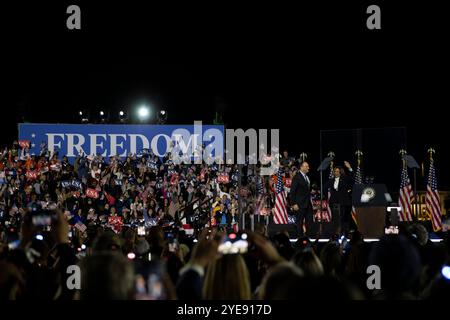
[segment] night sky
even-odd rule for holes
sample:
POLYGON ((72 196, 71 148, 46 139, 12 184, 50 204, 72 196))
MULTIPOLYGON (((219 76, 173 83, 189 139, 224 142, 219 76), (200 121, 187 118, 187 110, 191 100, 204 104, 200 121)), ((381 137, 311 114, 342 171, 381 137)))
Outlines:
MULTIPOLYGON (((115 4, 94 5, 85 1, 51 4, 41 2, 32 5, 14 4, 4 9, 7 32, 2 41, 2 106, 11 116, 2 125, 1 145, 10 144, 17 135, 17 123, 21 121, 72 123, 77 122, 79 109, 88 109, 96 116, 101 108, 115 116, 120 108, 131 113, 142 103, 168 111, 168 124, 191 123, 197 119, 211 124, 215 111, 223 112, 226 126, 230 128, 280 128, 282 147, 297 155, 304 150, 309 154, 313 169, 319 165, 319 130, 362 128, 391 128, 386 130, 363 131, 363 150, 371 156, 367 161, 368 171, 380 182, 386 182, 390 188, 397 188, 400 174, 398 150, 403 144, 419 163, 425 160, 427 147, 431 145, 437 150, 436 161, 440 188, 450 188, 447 117, 441 113, 448 104, 449 49, 445 42, 444 12, 436 11, 431 18, 431 10, 412 5, 395 7, 387 4, 382 8, 382 31, 372 32, 365 29, 365 5, 343 3, 298 5, 253 2, 244 6, 238 2, 212 6, 201 3, 188 7, 177 4, 142 6, 129 1, 115 4), (82 31, 68 31, 65 26, 67 4, 80 4, 82 12, 82 31)), ((324 149, 334 149, 338 161, 354 160, 355 142, 353 132, 341 131, 333 135, 325 132, 324 149)), ((419 176, 419 189, 423 183, 419 176)))

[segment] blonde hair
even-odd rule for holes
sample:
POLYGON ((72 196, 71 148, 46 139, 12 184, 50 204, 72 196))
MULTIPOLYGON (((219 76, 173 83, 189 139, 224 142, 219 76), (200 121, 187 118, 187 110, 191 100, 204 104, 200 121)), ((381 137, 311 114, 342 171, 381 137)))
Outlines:
POLYGON ((294 299, 301 289, 301 285, 300 281, 304 275, 303 271, 291 262, 284 261, 279 263, 268 271, 264 277, 260 286, 258 295, 260 300, 283 300, 294 299))
POLYGON ((207 300, 251 300, 251 293, 249 273, 244 260, 240 254, 232 254, 230 255, 225 255, 209 264, 203 288, 203 297, 207 300))
POLYGON ((313 276, 322 276, 324 272, 322 264, 320 260, 316 254, 311 250, 300 252, 296 253, 292 259, 293 261, 299 268, 303 270, 306 275, 313 276))

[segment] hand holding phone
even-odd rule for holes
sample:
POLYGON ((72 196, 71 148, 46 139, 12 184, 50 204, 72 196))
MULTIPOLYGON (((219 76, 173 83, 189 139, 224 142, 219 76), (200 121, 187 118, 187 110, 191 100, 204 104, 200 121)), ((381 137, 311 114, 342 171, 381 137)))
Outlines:
POLYGON ((34 226, 39 227, 50 226, 52 221, 52 215, 50 211, 45 210, 41 211, 33 212, 32 217, 32 222, 34 226))
POLYGON ((238 234, 234 233, 231 233, 225 237, 224 238, 223 242, 218 246, 218 252, 222 254, 240 254, 247 253, 248 249, 247 233, 238 234))
POLYGON ((137 228, 137 232, 138 236, 145 236, 146 234, 145 226, 138 226, 137 228))
POLYGON ((170 252, 175 252, 177 251, 179 247, 177 239, 174 239, 172 238, 169 243, 168 246, 170 252))

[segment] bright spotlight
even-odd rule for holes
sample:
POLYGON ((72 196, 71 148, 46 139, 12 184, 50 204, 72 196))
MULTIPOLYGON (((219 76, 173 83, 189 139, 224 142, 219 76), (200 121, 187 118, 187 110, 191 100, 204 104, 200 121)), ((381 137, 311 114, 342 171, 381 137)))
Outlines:
POLYGON ((105 115, 104 111, 100 111, 100 116, 104 116, 105 115))
POLYGON ((144 106, 141 106, 138 110, 138 115, 140 120, 144 120, 148 119, 150 115, 150 111, 148 107, 144 106))
POLYGON ((158 117, 158 123, 160 124, 164 124, 167 120, 167 112, 165 110, 161 110, 160 112, 159 110, 158 117))
POLYGON ((86 110, 81 110, 78 112, 80 119, 81 123, 88 123, 89 121, 89 112, 86 112, 86 110))
POLYGON ((126 119, 127 121, 127 116, 125 112, 126 111, 120 110, 118 114, 119 114, 118 117, 119 122, 121 123, 125 123, 126 119))

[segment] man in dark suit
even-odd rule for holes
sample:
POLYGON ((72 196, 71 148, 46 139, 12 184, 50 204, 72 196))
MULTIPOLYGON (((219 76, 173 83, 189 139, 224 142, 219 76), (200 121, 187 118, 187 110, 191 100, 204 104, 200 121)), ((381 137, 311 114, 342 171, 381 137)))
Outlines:
POLYGON ((334 177, 328 180, 324 185, 324 192, 330 192, 329 205, 332 210, 332 222, 336 227, 335 233, 348 235, 351 219, 351 209, 352 201, 351 197, 352 185, 353 185, 351 177, 346 175, 344 169, 338 166, 333 169, 334 177))
POLYGON ((307 230, 312 223, 312 217, 313 213, 311 199, 311 184, 309 178, 307 174, 309 171, 309 165, 306 161, 302 161, 300 165, 300 169, 293 178, 289 195, 290 202, 292 211, 296 212, 299 232, 299 237, 304 235, 303 225, 304 223, 307 230))

